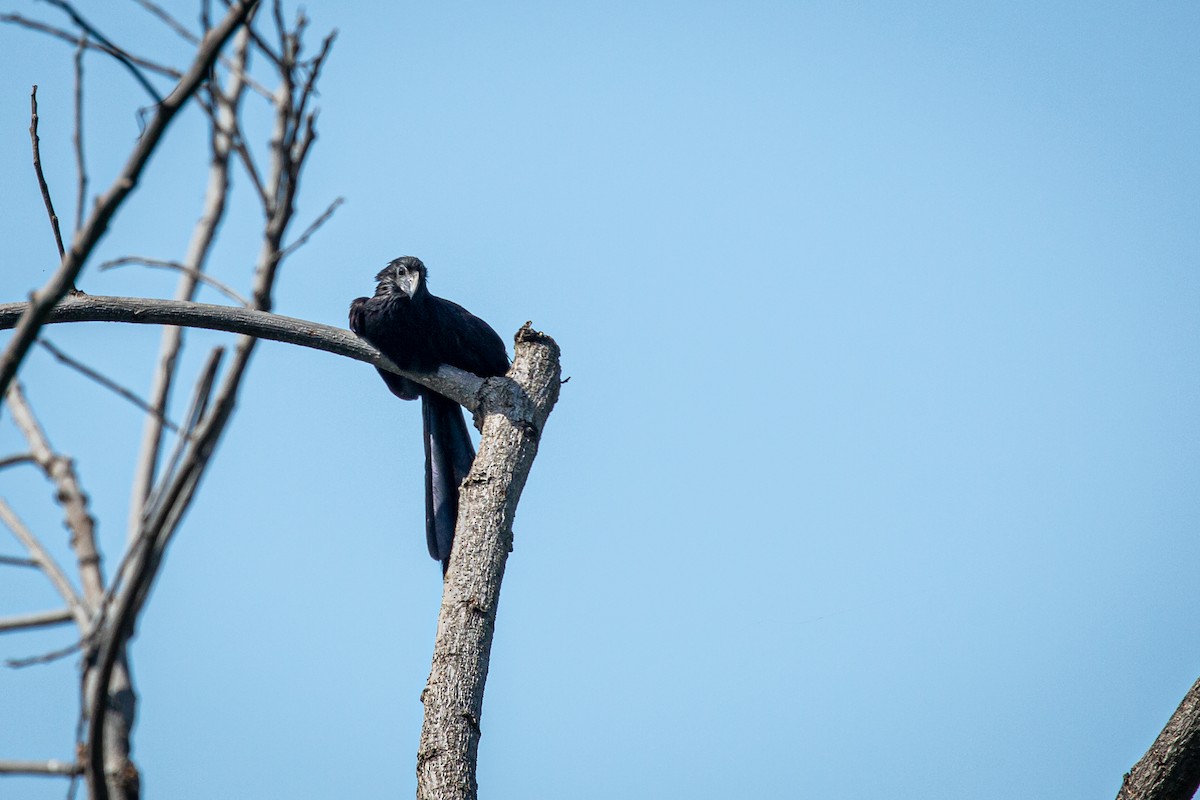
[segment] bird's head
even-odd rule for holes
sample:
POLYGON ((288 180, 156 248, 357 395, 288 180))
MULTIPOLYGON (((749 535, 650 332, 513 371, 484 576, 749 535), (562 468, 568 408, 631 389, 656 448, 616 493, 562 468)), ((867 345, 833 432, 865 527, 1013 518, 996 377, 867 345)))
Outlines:
POLYGON ((375 293, 376 297, 404 296, 410 299, 427 290, 425 285, 427 273, 426 267, 418 258, 411 256, 403 256, 392 261, 375 276, 378 283, 375 293))

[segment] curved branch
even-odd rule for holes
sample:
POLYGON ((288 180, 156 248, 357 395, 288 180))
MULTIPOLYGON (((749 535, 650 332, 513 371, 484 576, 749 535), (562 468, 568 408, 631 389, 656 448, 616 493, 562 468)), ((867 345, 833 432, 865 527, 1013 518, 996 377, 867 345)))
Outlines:
MULTIPOLYGON (((474 412, 479 406, 477 395, 483 384, 483 379, 462 370, 443 364, 436 373, 412 373, 401 370, 372 346, 345 329, 253 309, 173 300, 108 296, 78 295, 65 298, 47 314, 46 323, 89 322, 115 322, 193 327, 247 335, 312 348, 362 361, 409 378, 440 393, 474 412)), ((0 303, 0 330, 12 329, 28 308, 28 303, 0 303)))

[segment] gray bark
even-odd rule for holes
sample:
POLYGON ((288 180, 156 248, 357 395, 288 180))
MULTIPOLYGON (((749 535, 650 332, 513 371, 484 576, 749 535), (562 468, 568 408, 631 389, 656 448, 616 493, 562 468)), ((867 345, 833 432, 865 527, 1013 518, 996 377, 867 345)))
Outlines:
MULTIPOLYGON (((405 376, 454 400, 474 412, 478 406, 477 394, 483 382, 478 376, 443 364, 436 373, 407 373, 398 368, 372 346, 345 329, 253 309, 162 299, 82 295, 68 296, 47 313, 45 324, 72 322, 118 322, 160 325, 173 325, 225 331, 308 347, 356 359, 405 376)), ((14 327, 29 304, 25 303, 0 303, 0 331, 14 327)))
POLYGON ((144 168, 176 114, 187 102, 207 77, 224 43, 245 21, 258 4, 258 0, 247 1, 233 6, 221 23, 206 36, 192 64, 171 94, 159 104, 132 152, 125 168, 106 193, 98 199, 85 225, 76 235, 59 268, 43 288, 34 293, 25 313, 15 326, 15 333, 0 354, 0 394, 4 393, 17 372, 47 314, 71 290, 91 251, 107 230, 108 224, 124 200, 136 186, 144 168))
POLYGON ((477 793, 476 770, 483 697, 501 584, 508 555, 512 548, 512 525, 517 505, 535 455, 543 426, 558 397, 560 382, 559 349, 552 339, 531 329, 528 323, 517 333, 515 360, 506 379, 488 379, 479 394, 479 413, 483 421, 479 452, 461 491, 455 540, 443 592, 430 676, 422 695, 426 715, 417 756, 417 797, 423 800, 474 799, 477 793))
POLYGON ((1190 800, 1200 787, 1200 679, 1193 685, 1149 750, 1125 776, 1116 800, 1190 800))

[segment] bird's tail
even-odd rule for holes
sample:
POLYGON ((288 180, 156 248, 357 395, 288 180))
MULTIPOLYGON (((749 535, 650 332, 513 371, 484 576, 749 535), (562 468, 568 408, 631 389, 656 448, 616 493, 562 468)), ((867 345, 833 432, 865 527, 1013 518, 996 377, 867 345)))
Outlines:
POLYGON ((471 468, 475 454, 461 407, 456 403, 440 395, 428 391, 422 395, 422 408, 426 463, 425 479, 427 544, 432 557, 442 562, 444 573, 448 566, 454 535, 458 509, 459 487, 471 468))

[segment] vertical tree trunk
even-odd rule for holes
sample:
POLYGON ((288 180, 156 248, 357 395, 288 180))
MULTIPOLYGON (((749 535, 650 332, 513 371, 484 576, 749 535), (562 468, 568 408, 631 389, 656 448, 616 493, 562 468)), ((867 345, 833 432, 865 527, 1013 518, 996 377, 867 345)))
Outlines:
POLYGON ((500 589, 507 557, 512 548, 512 522, 546 419, 558 397, 560 382, 559 349, 552 339, 530 329, 528 322, 516 336, 516 357, 507 379, 488 379, 480 393, 480 412, 484 420, 479 452, 461 491, 455 542, 445 582, 430 676, 422 697, 426 714, 417 756, 417 797, 423 800, 474 800, 477 794, 476 767, 483 697, 500 589))

